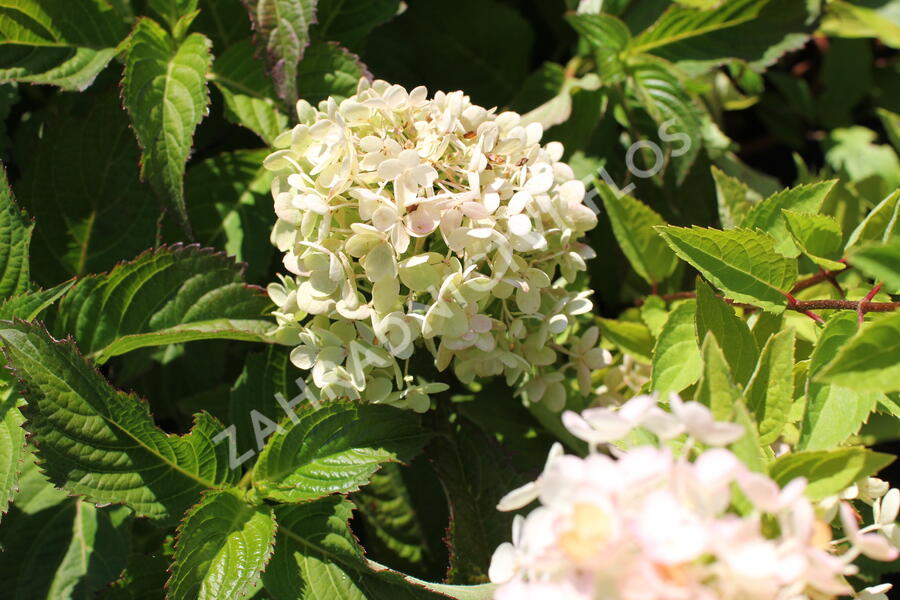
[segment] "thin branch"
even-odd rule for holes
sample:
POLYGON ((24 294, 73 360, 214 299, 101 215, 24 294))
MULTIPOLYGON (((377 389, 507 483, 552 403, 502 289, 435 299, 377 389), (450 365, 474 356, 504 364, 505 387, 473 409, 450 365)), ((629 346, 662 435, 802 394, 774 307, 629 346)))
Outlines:
POLYGON ((865 314, 871 312, 891 312, 900 309, 900 302, 872 302, 863 300, 859 301, 837 300, 829 300, 796 301, 793 305, 790 304, 786 307, 791 310, 799 311, 816 310, 853 310, 865 314))
MULTIPOLYGON (((823 270, 816 274, 800 281, 796 283, 790 291, 793 294, 813 286, 824 281, 831 281, 833 285, 836 283, 835 277, 839 274, 846 272, 850 268, 849 264, 847 267, 837 270, 831 270, 827 271, 823 270)), ((843 290, 838 286, 839 292, 840 290, 843 296, 843 290)), ((844 262, 843 258, 842 260, 838 262, 844 262)))
MULTIPOLYGON (((856 301, 827 299, 803 301, 795 299, 792 294, 784 294, 788 299, 787 309, 805 314, 820 323, 825 321, 819 316, 811 311, 818 310, 854 310, 861 316, 871 312, 892 312, 900 309, 900 302, 872 302, 871 299, 880 291, 880 286, 876 286, 863 300, 856 301)), ((676 300, 696 298, 696 292, 684 291, 658 296, 667 303, 676 300)), ((749 304, 739 303, 719 295, 719 297, 729 304, 747 310, 758 310, 758 307, 749 304)), ((635 300, 635 306, 640 306, 644 304, 645 298, 635 300)), ((825 281, 825 276, 819 278, 817 282, 825 281)))

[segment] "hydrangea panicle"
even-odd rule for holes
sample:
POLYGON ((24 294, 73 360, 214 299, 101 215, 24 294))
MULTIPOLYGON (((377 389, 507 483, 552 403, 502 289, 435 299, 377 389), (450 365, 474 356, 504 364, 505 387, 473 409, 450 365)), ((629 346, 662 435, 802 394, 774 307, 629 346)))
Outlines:
POLYGON ((543 133, 540 124, 523 122, 519 114, 478 107, 461 91, 429 95, 423 86, 410 91, 386 82, 361 79, 356 94, 339 102, 331 98, 314 107, 302 100, 297 105, 299 124, 278 137, 264 165, 275 173, 272 191, 277 219, 270 238, 283 254, 284 274, 267 289, 277 308, 278 341, 296 346, 291 358, 298 367, 311 370, 311 384, 326 397, 350 397, 426 411, 435 386, 416 385, 401 365, 418 347, 430 350, 439 369, 451 368, 462 382, 501 374, 533 401, 545 397, 549 405, 561 409, 565 396, 560 371, 574 373, 583 394, 590 392, 592 372, 610 362, 609 353, 597 347, 598 329, 582 331, 577 316, 591 312, 590 291, 574 288, 576 275, 595 253, 579 239, 596 224, 596 215, 584 204, 585 188, 562 158, 560 143, 539 144, 543 133))

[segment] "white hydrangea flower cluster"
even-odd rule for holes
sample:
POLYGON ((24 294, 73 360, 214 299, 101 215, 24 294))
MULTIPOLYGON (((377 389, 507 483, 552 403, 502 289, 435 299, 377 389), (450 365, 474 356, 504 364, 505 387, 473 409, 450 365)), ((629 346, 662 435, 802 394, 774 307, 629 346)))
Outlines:
MULTIPOLYGON (((509 382, 522 382, 564 369, 576 372, 585 394, 590 388, 590 372, 605 365, 609 354, 596 347, 597 331, 579 333, 575 317, 591 311, 590 290, 575 291, 572 285, 594 251, 578 239, 596 224, 596 215, 583 203, 585 187, 561 159, 564 150, 558 142, 541 146, 542 126, 522 123, 519 114, 478 107, 462 92, 428 94, 423 86, 409 91, 398 85, 361 79, 357 94, 340 102, 330 98, 315 108, 302 100, 296 105, 300 124, 278 137, 264 166, 276 173, 272 190, 278 219, 271 240, 282 252, 286 275, 267 289, 277 306, 278 340, 296 345, 291 358, 298 367, 311 370, 312 387, 329 396, 359 398, 425 411, 429 405, 428 395, 442 388, 436 384, 416 384, 399 362, 409 359, 417 348, 428 349, 440 371, 450 366, 462 382, 480 377, 504 374, 509 382)), ((560 407, 558 394, 549 397, 560 407)))
POLYGON ((570 600, 821 600, 852 594, 869 600, 884 599, 890 585, 872 587, 855 594, 845 577, 858 572, 853 563, 861 554, 880 561, 896 560, 899 551, 890 542, 900 502, 899 490, 879 490, 883 497, 875 500, 875 523, 860 530, 857 513, 848 501, 838 501, 834 513, 812 503, 804 496, 806 480, 796 479, 782 488, 766 475, 750 471, 726 446, 744 435, 740 425, 715 421, 707 407, 672 396, 669 402, 671 412, 663 411, 652 396, 636 396, 619 409, 601 408, 563 415, 570 432, 591 444, 592 452, 585 458, 563 454, 560 446, 553 447, 541 477, 501 499, 499 510, 517 510, 538 499, 541 506, 514 520, 512 543, 501 544, 493 556, 489 575, 499 585, 495 600, 544 600, 549 597, 570 600), (638 427, 651 432, 662 442, 687 434, 676 453, 669 445, 641 444, 625 449, 609 446, 610 455, 595 451, 601 445, 630 436, 639 436, 638 427), (838 517, 845 537, 834 540, 830 519, 838 517))

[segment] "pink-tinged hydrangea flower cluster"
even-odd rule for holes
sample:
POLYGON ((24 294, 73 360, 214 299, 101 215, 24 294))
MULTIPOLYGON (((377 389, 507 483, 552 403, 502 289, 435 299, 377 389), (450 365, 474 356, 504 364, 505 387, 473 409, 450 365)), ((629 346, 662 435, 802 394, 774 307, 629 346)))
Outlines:
POLYGON ((524 122, 519 114, 476 106, 461 92, 429 94, 421 87, 409 91, 398 85, 362 79, 356 95, 339 102, 331 98, 314 107, 302 100, 297 107, 300 124, 278 137, 264 165, 276 173, 272 190, 277 217, 271 240, 282 252, 286 274, 267 290, 276 303, 279 341, 297 346, 291 358, 298 367, 311 370, 311 387, 331 397, 352 397, 426 411, 437 385, 415 385, 401 365, 419 347, 431 352, 439 369, 450 367, 464 383, 483 376, 505 375, 509 383, 535 382, 527 396, 560 408, 566 398, 559 371, 573 372, 584 394, 591 388, 591 372, 605 365, 610 355, 597 346, 598 330, 580 331, 575 317, 591 312, 590 290, 574 291, 572 283, 594 252, 578 239, 596 225, 596 216, 584 203, 585 187, 562 160, 563 148, 558 142, 541 145, 542 127, 524 122))
MULTIPOLYGON (((845 577, 856 572, 853 561, 862 554, 876 560, 892 561, 899 555, 890 542, 900 500, 898 490, 880 490, 883 497, 875 500, 875 523, 860 530, 855 509, 846 500, 837 503, 843 539, 834 540, 829 511, 805 498, 806 481, 797 478, 782 488, 766 475, 750 471, 731 451, 724 448, 744 435, 739 425, 715 421, 707 407, 670 396, 671 413, 663 410, 652 396, 637 396, 617 410, 601 408, 563 415, 570 432, 591 444, 592 452, 585 458, 564 454, 558 445, 553 448, 540 478, 508 494, 497 508, 514 511, 538 499, 541 506, 514 520, 512 542, 501 545, 493 556, 489 578, 499 585, 495 600, 547 599, 572 600, 820 600, 854 594, 845 577), (626 450, 604 444, 628 437, 650 439, 649 431, 660 441, 678 438, 677 451, 665 444, 632 445, 626 450), (602 445, 610 454, 596 451, 602 445)), ((857 598, 881 599, 890 586, 877 586, 858 593, 857 598)))

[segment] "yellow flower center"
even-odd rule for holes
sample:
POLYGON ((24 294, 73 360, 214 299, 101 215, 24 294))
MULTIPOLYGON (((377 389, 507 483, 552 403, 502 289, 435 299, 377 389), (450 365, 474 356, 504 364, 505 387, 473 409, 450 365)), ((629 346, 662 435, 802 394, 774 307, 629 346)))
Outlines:
POLYGON ((574 506, 571 528, 560 536, 559 545, 570 558, 577 562, 585 562, 596 554, 599 547, 610 539, 612 532, 612 521, 607 512, 593 504, 579 503, 574 506))

